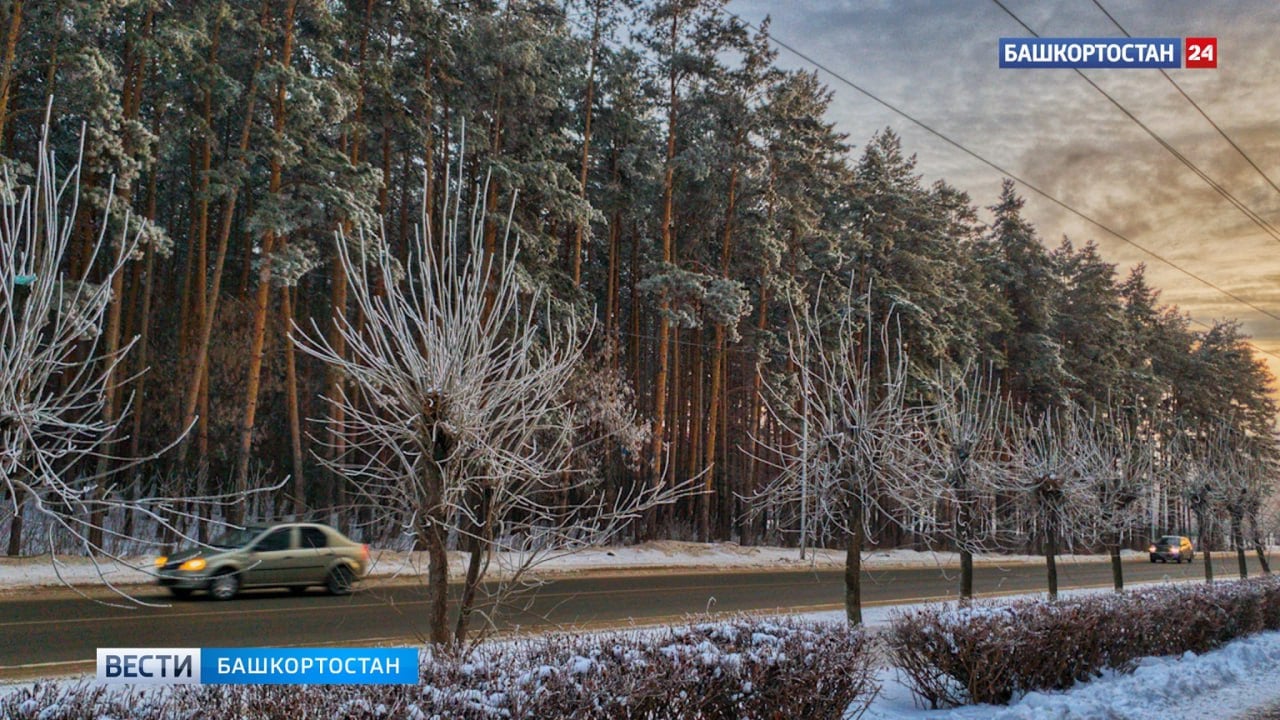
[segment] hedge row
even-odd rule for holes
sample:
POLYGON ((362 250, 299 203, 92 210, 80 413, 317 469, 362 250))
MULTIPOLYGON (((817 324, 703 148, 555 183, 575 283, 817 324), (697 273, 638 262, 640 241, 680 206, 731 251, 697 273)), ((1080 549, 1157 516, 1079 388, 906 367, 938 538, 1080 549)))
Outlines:
MULTIPOLYGON (((859 716, 879 690, 874 674, 875 642, 861 630, 804 621, 741 619, 664 630, 553 636, 485 645, 464 657, 424 654, 418 686, 183 686, 167 688, 104 688, 87 682, 42 684, 0 696, 0 717, 18 720, 86 718, 191 719, 208 717, 265 718, 326 718, 495 719, 499 718, 820 720, 859 716)), ((932 707, 976 703, 1005 703, 1030 691, 1064 689, 1108 671, 1129 672, 1141 657, 1207 652, 1243 635, 1280 628, 1280 579, 1270 578, 1205 586, 1168 586, 1047 603, 1028 601, 960 608, 937 606, 895 615, 886 636, 889 655, 915 694, 932 707)))
POLYGON ((45 684, 0 698, 0 717, 18 720, 77 718, 175 719, 212 717, 261 718, 568 718, 595 720, 631 718, 728 720, 738 718, 809 720, 844 718, 851 707, 859 715, 875 694, 870 640, 862 631, 798 621, 742 619, 666 630, 574 636, 558 635, 532 640, 490 644, 465 657, 424 657, 419 686, 183 686, 164 689, 105 690, 91 684, 45 684))
POLYGON ((1162 586, 1115 595, 1093 596, 1051 603, 1023 601, 999 605, 976 605, 966 608, 929 608, 895 615, 887 637, 891 657, 918 698, 934 708, 971 703, 1003 704, 1030 691, 1065 689, 1109 670, 1128 672, 1141 657, 1207 652, 1239 637, 1265 630, 1280 630, 1280 580, 1267 579, 1194 586, 1162 586))

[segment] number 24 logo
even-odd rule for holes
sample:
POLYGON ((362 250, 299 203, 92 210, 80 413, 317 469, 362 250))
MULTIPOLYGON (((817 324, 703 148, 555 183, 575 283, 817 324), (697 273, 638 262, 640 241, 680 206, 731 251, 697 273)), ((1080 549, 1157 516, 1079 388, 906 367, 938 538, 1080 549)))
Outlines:
POLYGON ((1216 68, 1218 59, 1217 46, 1217 37, 1187 37, 1185 41, 1186 68, 1216 68))

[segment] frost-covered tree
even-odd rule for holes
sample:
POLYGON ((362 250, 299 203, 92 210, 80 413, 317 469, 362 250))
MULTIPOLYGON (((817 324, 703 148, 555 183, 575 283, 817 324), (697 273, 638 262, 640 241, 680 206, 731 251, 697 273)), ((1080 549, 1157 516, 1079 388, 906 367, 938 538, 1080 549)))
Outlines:
POLYGON ((1222 435, 1210 439, 1203 439, 1197 448, 1189 452, 1182 462, 1184 500, 1194 516, 1198 532, 1198 543, 1203 559, 1205 582, 1211 584, 1214 580, 1212 551, 1217 538, 1219 516, 1225 501, 1225 459, 1222 453, 1227 451, 1229 446, 1222 435))
POLYGON ((360 323, 338 317, 346 352, 337 350, 317 323, 293 337, 301 351, 335 368, 346 379, 324 424, 330 437, 352 438, 343 452, 323 462, 352 481, 360 500, 376 512, 381 522, 406 528, 428 552, 427 622, 432 643, 464 642, 482 583, 492 561, 504 565, 504 578, 516 578, 546 558, 609 540, 646 509, 674 498, 674 490, 658 487, 631 494, 606 494, 586 475, 573 472, 573 457, 587 419, 567 392, 582 359, 587 337, 571 315, 559 323, 537 291, 527 293, 520 283, 518 243, 509 237, 492 253, 485 251, 487 216, 482 185, 475 189, 475 205, 467 209, 456 187, 445 199, 444 237, 432 236, 433 220, 425 214, 405 263, 399 262, 378 232, 361 233, 356 242, 339 236, 337 250, 360 323), (456 625, 449 632, 449 560, 446 550, 451 537, 460 538, 470 555, 456 625))
POLYGON ((795 391, 770 383, 768 409, 771 417, 785 428, 786 441, 764 445, 771 456, 779 458, 779 475, 756 494, 757 509, 779 511, 798 508, 801 517, 810 522, 814 535, 842 537, 847 547, 844 574, 846 618, 850 624, 861 624, 861 554, 872 531, 872 517, 892 516, 886 507, 909 505, 905 501, 912 485, 908 477, 915 469, 911 449, 913 412, 907 405, 907 357, 895 340, 897 328, 892 317, 882 322, 855 315, 851 299, 835 317, 826 317, 818 309, 794 310, 794 331, 789 339, 789 358, 795 368, 795 391), (865 353, 870 335, 877 337, 877 346, 896 350, 892 353, 865 353))
POLYGON ((992 373, 970 368, 943 368, 939 370, 932 383, 932 401, 924 409, 921 426, 920 465, 925 472, 912 475, 921 485, 911 493, 920 514, 928 513, 941 506, 948 515, 940 530, 955 544, 960 556, 960 597, 967 599, 973 596, 973 553, 1002 545, 1003 530, 999 522, 1000 501, 1015 489, 1008 472, 1007 424, 1010 417, 1008 403, 1000 394, 992 373))
MULTIPOLYGON (((33 509, 47 535, 49 553, 69 543, 92 558, 98 568, 123 560, 121 553, 140 538, 127 536, 117 524, 125 513, 134 513, 176 533, 185 513, 163 498, 123 498, 113 483, 118 474, 150 458, 117 458, 110 442, 127 418, 128 402, 116 413, 107 413, 108 398, 129 380, 118 371, 134 343, 133 339, 113 348, 103 340, 113 278, 124 271, 146 235, 127 219, 116 225, 100 217, 91 253, 77 274, 65 270, 67 255, 75 237, 81 164, 61 169, 45 135, 40 143, 32 184, 19 183, 5 170, 0 177, 0 488, 6 496, 6 511, 12 511, 8 552, 19 553, 24 499, 33 509)), ((203 499, 189 498, 187 508, 203 499)))
POLYGON ((1073 409, 1059 412, 1049 411, 1027 419, 1016 425, 1016 454, 1013 459, 1020 487, 1020 495, 1037 529, 1045 559, 1049 598, 1055 601, 1058 596, 1058 578, 1056 558, 1064 543, 1069 543, 1088 529, 1087 521, 1096 511, 1096 498, 1079 462, 1086 436, 1079 412, 1073 409))
POLYGON ((1123 568, 1120 552, 1125 535, 1138 529, 1144 520, 1141 499, 1149 491, 1155 446, 1152 423, 1129 410, 1114 407, 1079 415, 1078 422, 1077 462, 1084 477, 1092 486, 1096 513, 1093 517, 1093 523, 1110 556, 1115 591, 1123 590, 1123 568))
MULTIPOLYGON (((1221 501, 1222 513, 1229 522, 1230 540, 1236 554, 1240 578, 1247 578, 1246 548, 1263 549, 1257 528, 1257 521, 1263 502, 1270 493, 1271 478, 1275 468, 1275 440, 1270 436, 1251 436, 1233 432, 1226 437, 1227 447, 1216 459, 1218 494, 1221 501), (1246 536, 1246 523, 1252 523, 1253 528, 1250 535, 1246 536)), ((1258 553, 1264 573, 1269 573, 1266 552, 1258 553)))

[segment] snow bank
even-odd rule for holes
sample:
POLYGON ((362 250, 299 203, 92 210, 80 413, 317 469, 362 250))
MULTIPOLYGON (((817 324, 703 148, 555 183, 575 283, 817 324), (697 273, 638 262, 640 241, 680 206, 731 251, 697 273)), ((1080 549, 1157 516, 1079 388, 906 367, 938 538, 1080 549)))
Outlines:
MULTIPOLYGON (((538 564, 534 571, 543 574, 671 569, 682 570, 769 569, 830 569, 844 567, 844 550, 810 549, 802 561, 796 548, 740 546, 734 543, 701 543, 660 541, 625 547, 595 548, 552 558, 538 564)), ((151 582, 152 556, 134 556, 121 563, 106 563, 96 567, 87 557, 59 557, 54 561, 47 555, 22 558, 0 558, 0 590, 54 585, 145 584, 151 582)), ((958 567, 957 553, 895 549, 864 552, 863 567, 869 569, 943 567, 958 567)), ((371 576, 381 578, 414 577, 425 576, 427 564, 425 553, 384 550, 375 550, 371 576)), ((977 565, 990 566, 1043 563, 1043 557, 1031 555, 983 555, 976 558, 977 565)), ((1105 562, 1109 558, 1098 555, 1059 555, 1059 563, 1105 562)), ((519 558, 498 554, 492 568, 497 575, 519 563, 519 558)), ((451 553, 451 571, 461 580, 466 567, 466 553, 451 553)), ((1125 550, 1126 557, 1142 557, 1146 554, 1125 550)))
POLYGON ((1267 632, 1231 642, 1219 649, 1198 656, 1189 652, 1180 657, 1144 658, 1132 674, 1109 674, 1059 693, 1033 692, 1007 707, 983 705, 932 711, 917 708, 911 692, 892 669, 882 669, 877 676, 883 688, 864 716, 864 720, 1021 720, 1106 718, 1119 720, 1227 718, 1280 701, 1280 632, 1267 632))

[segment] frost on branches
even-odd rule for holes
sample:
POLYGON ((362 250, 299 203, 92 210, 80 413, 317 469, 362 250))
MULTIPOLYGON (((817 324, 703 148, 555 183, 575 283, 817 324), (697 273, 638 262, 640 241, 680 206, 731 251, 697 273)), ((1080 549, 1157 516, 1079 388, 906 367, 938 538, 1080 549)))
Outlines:
POLYGON ((895 517, 885 508, 905 503, 911 486, 913 412, 906 403, 907 358, 900 345, 892 341, 895 329, 891 320, 879 325, 854 313, 852 302, 846 302, 834 321, 823 317, 817 308, 798 311, 793 307, 794 329, 789 342, 789 359, 795 368, 798 397, 771 383, 767 394, 769 412, 785 430, 780 441, 760 443, 781 470, 775 479, 761 490, 754 502, 756 512, 770 510, 776 516, 799 508, 803 531, 815 537, 840 537, 846 542, 845 607, 849 624, 861 624, 860 564, 874 516, 895 517), (874 333, 879 333, 883 356, 868 350, 874 333))
MULTIPOLYGON (((588 334, 572 317, 555 318, 537 290, 521 287, 517 243, 509 234, 486 243, 484 202, 464 208, 463 190, 450 186, 441 238, 431 235, 441 220, 424 217, 405 259, 396 258, 379 231, 363 231, 354 244, 339 236, 336 248, 360 322, 336 318, 347 352, 337 349, 314 322, 308 331, 295 331, 294 343, 304 352, 335 368, 344 379, 326 423, 329 437, 349 439, 340 455, 320 460, 353 482, 360 501, 379 523, 409 531, 428 554, 428 623, 432 643, 449 643, 446 548, 452 540, 471 553, 452 641, 464 642, 473 610, 498 606, 526 578, 525 571, 550 557, 608 541, 647 508, 674 500, 679 491, 663 487, 606 496, 593 475, 575 471, 575 453, 589 441, 587 429, 603 424, 574 399, 571 386, 582 360, 588 334), (481 583, 492 560, 517 557, 498 585, 481 583), (476 598, 480 591, 499 594, 482 606, 476 598)), ((474 198, 484 198, 484 189, 476 187, 474 198)))
MULTIPOLYGON (((112 396, 121 394, 130 378, 122 377, 122 363, 135 341, 105 337, 104 316, 112 303, 111 282, 122 272, 144 238, 151 237, 137 222, 109 223, 110 199, 102 216, 88 222, 91 234, 76 233, 80 196, 80 163, 60 172, 47 138, 47 122, 31 184, 19 183, 6 169, 0 172, 0 436, 0 488, 3 504, 0 520, 10 513, 9 555, 20 552, 24 506, 31 506, 50 553, 69 545, 92 558, 100 576, 110 586, 105 568, 123 562, 121 550, 140 541, 119 529, 122 514, 136 514, 152 532, 158 528, 182 535, 177 526, 185 514, 163 498, 125 498, 116 484, 117 478, 155 456, 123 459, 113 452, 130 403, 120 402, 111 410, 112 396), (87 261, 74 264, 68 261, 70 252, 83 253, 87 261)), ((190 498, 186 508, 202 499, 190 498)))

